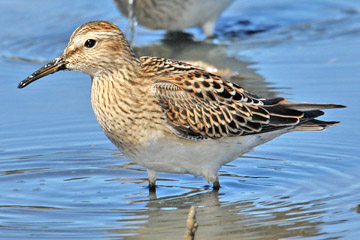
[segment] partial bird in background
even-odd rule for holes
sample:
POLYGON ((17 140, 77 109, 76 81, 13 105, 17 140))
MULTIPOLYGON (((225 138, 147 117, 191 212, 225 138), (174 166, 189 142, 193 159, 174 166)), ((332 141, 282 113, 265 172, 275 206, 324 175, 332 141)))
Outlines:
POLYGON ((134 34, 136 22, 143 26, 156 30, 162 29, 171 32, 175 32, 182 31, 187 28, 196 27, 201 27, 205 35, 209 38, 214 36, 214 30, 217 20, 221 14, 234 0, 149 0, 151 1, 143 0, 114 0, 116 5, 123 15, 129 18, 132 34, 134 34))

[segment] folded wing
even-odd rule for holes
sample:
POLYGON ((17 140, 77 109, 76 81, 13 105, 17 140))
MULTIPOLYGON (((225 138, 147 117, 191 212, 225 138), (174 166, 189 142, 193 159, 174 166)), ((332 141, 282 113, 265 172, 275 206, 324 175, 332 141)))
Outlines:
MULTIPOLYGON (((201 69, 195 68, 183 72, 177 70, 175 74, 166 74, 166 79, 155 82, 152 88, 153 92, 166 115, 169 126, 178 136, 196 140, 255 134, 277 130, 283 128, 295 128, 308 123, 307 127, 299 130, 321 130, 328 124, 332 125, 338 122, 325 122, 317 120, 310 122, 315 118, 323 114, 320 108, 326 108, 343 107, 339 105, 296 103, 288 103, 285 98, 262 99, 248 92, 244 89, 216 75, 207 72, 201 69)), ((181 62, 176 62, 176 66, 181 65, 181 62)))

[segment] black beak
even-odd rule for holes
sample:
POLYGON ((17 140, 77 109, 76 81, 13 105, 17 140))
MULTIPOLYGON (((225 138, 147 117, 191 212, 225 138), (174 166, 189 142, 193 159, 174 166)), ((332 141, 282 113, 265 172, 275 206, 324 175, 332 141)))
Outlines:
POLYGON ((23 88, 29 84, 43 77, 61 70, 65 70, 66 68, 66 62, 65 62, 63 57, 61 56, 56 58, 47 64, 36 71, 28 77, 22 81, 18 84, 18 88, 23 88))

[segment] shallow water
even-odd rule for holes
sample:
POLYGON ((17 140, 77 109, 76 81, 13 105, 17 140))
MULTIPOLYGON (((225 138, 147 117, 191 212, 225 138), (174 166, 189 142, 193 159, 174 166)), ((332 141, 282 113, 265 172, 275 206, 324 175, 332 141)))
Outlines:
POLYGON ((265 3, 261 1, 235 1, 219 21, 216 32, 218 36, 214 41, 198 42, 204 38, 198 29, 188 30, 195 35, 195 41, 189 39, 181 44, 171 39, 163 39, 163 32, 138 28, 135 43, 138 52, 188 60, 203 60, 220 68, 251 76, 246 80, 236 77, 232 78, 259 95, 270 96, 282 95, 293 101, 302 101, 345 104, 349 108, 327 111, 324 120, 338 120, 343 122, 322 132, 298 132, 285 135, 257 148, 253 151, 223 167, 220 173, 222 187, 218 193, 206 187, 207 183, 200 177, 163 173, 159 175, 157 195, 148 195, 147 174, 143 167, 133 164, 108 141, 97 124, 90 105, 90 78, 82 73, 64 72, 49 76, 22 90, 16 89, 17 83, 48 61, 59 55, 65 46, 72 31, 79 25, 90 20, 103 19, 115 22, 124 30, 128 21, 121 17, 111 1, 14 1, 0 1, 0 100, 0 129, 0 239, 183 239, 186 216, 191 205, 197 206, 198 231, 195 239, 358 239, 360 215, 355 209, 360 202, 359 131, 360 112, 357 102, 360 85, 359 61, 360 51, 360 3, 353 1, 320 0, 299 2, 280 0, 265 3))

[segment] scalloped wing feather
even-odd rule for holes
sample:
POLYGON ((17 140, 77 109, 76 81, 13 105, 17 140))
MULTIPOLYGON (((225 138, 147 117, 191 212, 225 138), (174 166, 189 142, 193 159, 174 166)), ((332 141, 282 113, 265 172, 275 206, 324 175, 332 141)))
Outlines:
MULTIPOLYGON (((276 129, 291 126, 298 124, 303 116, 303 113, 296 110, 283 109, 282 107, 274 107, 287 100, 280 98, 262 101, 249 94, 242 88, 218 76, 192 66, 173 61, 166 63, 160 60, 162 71, 165 72, 170 68, 171 74, 165 74, 165 79, 154 83, 152 90, 159 102, 167 117, 168 123, 175 132, 182 137, 187 136, 192 138, 195 136, 203 136, 197 139, 218 138, 229 136, 256 134, 263 132, 263 127, 269 125, 275 125, 276 129), (178 70, 179 67, 185 67, 186 71, 178 70)), ((160 68, 155 63, 156 68, 160 68)))
POLYGON ((151 57, 141 57, 140 59, 144 71, 147 76, 157 76, 157 81, 152 85, 152 90, 159 103, 167 117, 167 122, 170 128, 180 137, 195 140, 203 140, 209 138, 220 138, 230 136, 235 136, 256 134, 278 130, 284 128, 292 129, 315 118, 323 114, 320 108, 329 105, 324 104, 320 105, 309 104, 306 106, 301 105, 301 109, 294 103, 288 104, 285 98, 263 99, 228 81, 219 76, 187 63, 168 59, 151 57), (305 108, 308 111, 300 111, 305 108))

